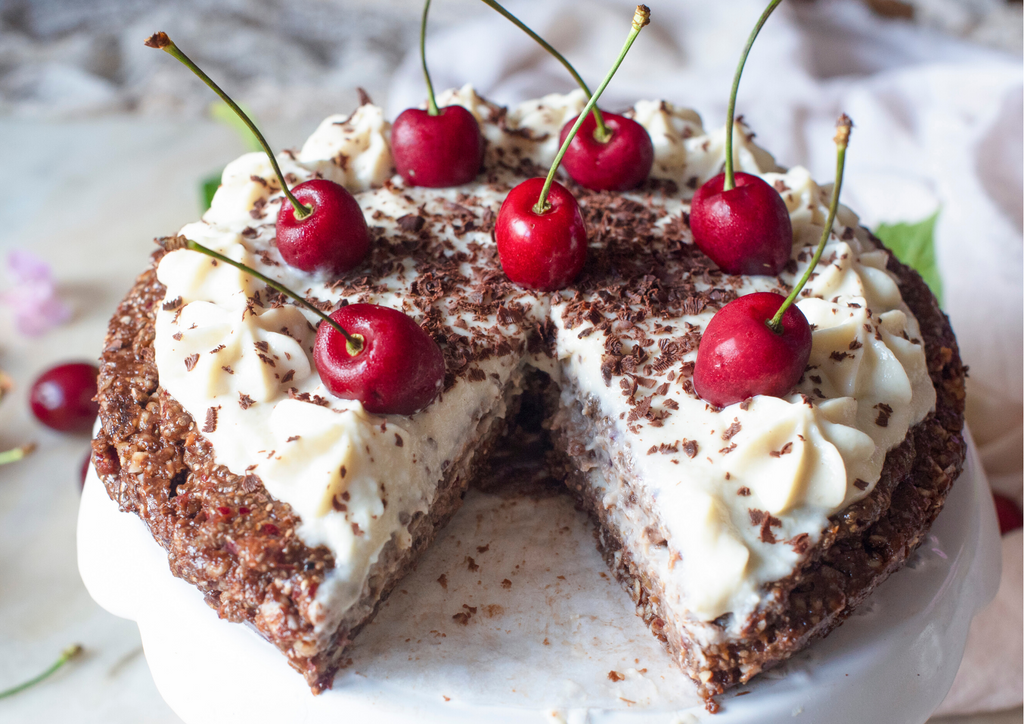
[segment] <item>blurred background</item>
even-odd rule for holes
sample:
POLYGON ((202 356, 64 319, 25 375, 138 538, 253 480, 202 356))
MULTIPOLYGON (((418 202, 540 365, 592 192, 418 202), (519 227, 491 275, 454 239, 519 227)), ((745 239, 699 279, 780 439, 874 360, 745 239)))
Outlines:
MULTIPOLYGON (((0 451, 32 440, 39 450, 22 462, 0 467, 0 690, 41 670, 70 642, 83 642, 88 655, 41 688, 0 702, 0 721, 177 722, 155 691, 134 625, 97 608, 78 579, 74 541, 81 465, 89 440, 45 430, 28 414, 27 388, 44 369, 66 359, 96 360, 110 314, 147 260, 153 237, 173 233, 202 212, 202 183, 249 147, 218 115, 209 90, 171 59, 141 45, 152 32, 161 29, 254 115, 275 148, 297 147, 325 115, 353 110, 362 87, 392 117, 425 97, 416 49, 422 3, 409 0, 0 0, 0 365, 16 384, 0 409, 0 451), (9 254, 28 251, 45 265, 61 310, 30 334, 23 318, 40 304, 39 284, 27 279, 9 254)), ((993 488, 1021 506, 1024 289, 1022 4, 1000 0, 788 0, 770 20, 753 51, 740 93, 739 110, 783 166, 806 165, 818 179, 832 178, 834 159, 831 128, 839 112, 848 111, 856 124, 843 198, 871 228, 933 221, 917 249, 941 281, 943 300, 971 370, 967 415, 993 488)), ((644 32, 601 103, 613 111, 642 98, 661 98, 699 110, 708 128, 723 124, 729 83, 743 41, 764 4, 756 0, 654 0, 652 26, 644 32)), ((503 105, 573 87, 561 67, 478 0, 434 0, 427 49, 437 90, 472 82, 480 93, 503 105)), ((1003 583, 998 599, 976 621, 965 667, 941 712, 959 724, 1022 722, 1021 530, 1003 536, 1003 583)), ((520 0, 506 5, 566 54, 588 80, 600 78, 625 35, 633 5, 627 0, 520 0)))

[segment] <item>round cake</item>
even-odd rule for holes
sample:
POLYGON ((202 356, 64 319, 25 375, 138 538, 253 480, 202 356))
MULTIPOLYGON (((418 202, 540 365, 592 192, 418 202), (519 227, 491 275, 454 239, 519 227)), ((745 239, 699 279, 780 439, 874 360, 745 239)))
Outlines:
POLYGON ((100 422, 92 460, 112 500, 140 517, 167 553, 172 573, 197 586, 222 618, 251 625, 321 692, 348 658, 346 647, 457 509, 468 485, 497 485, 488 458, 541 412, 547 464, 594 519, 600 550, 648 625, 707 698, 752 677, 832 630, 918 547, 963 465, 963 371, 953 333, 926 285, 841 207, 822 256, 797 304, 813 329, 811 358, 798 384, 786 397, 755 396, 719 409, 696 396, 691 378, 702 333, 716 311, 737 297, 766 290, 787 294, 809 265, 826 220, 830 193, 801 168, 784 170, 738 125, 737 166, 774 186, 786 204, 794 232, 791 259, 778 277, 726 275, 692 243, 688 214, 694 191, 724 165, 725 131, 707 132, 696 114, 663 101, 640 102, 625 114, 646 128, 656 153, 651 176, 633 192, 590 191, 564 180, 579 201, 589 236, 588 261, 571 287, 555 292, 525 291, 503 275, 493 236, 496 213, 513 185, 544 173, 556 154, 561 127, 585 106, 585 94, 552 95, 505 109, 478 97, 470 86, 440 95, 438 104, 463 106, 475 116, 486 142, 484 166, 474 182, 446 190, 411 186, 396 176, 389 146, 390 125, 379 108, 367 102, 350 115, 327 118, 299 151, 278 156, 288 184, 324 177, 352 191, 371 230, 372 250, 361 266, 339 276, 289 268, 276 248, 274 218, 284 197, 265 155, 248 153, 228 166, 208 213, 178 232, 291 288, 326 313, 352 303, 375 303, 405 312, 433 337, 445 356, 444 388, 434 402, 413 415, 379 415, 329 393, 313 362, 316 317, 253 276, 165 239, 111 320, 100 372, 100 422))

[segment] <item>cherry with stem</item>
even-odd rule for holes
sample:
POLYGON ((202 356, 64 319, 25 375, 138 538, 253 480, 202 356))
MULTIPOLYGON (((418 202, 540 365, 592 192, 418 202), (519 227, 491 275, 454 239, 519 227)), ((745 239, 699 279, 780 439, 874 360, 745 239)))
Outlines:
POLYGON ((832 191, 828 216, 814 255, 803 275, 787 297, 771 292, 748 294, 730 302, 716 313, 702 335, 693 375, 694 390, 700 398, 719 408, 759 395, 782 397, 790 393, 804 372, 811 353, 812 337, 810 325, 795 303, 818 263, 832 231, 842 184, 846 152, 852 127, 850 119, 845 114, 838 120, 835 140, 837 147, 836 179, 832 191))
POLYGON ((333 274, 348 272, 362 262, 370 248, 369 230, 358 202, 343 186, 325 179, 311 179, 290 189, 275 156, 261 132, 236 103, 161 31, 146 39, 145 45, 166 52, 187 67, 221 98, 238 116, 254 135, 268 157, 288 203, 281 205, 277 218, 276 237, 279 251, 289 265, 307 272, 317 271, 333 274))
POLYGON ((577 201, 569 190, 553 180, 557 170, 573 138, 611 80, 642 28, 650 23, 650 9, 638 4, 628 37, 614 64, 577 119, 555 158, 545 179, 533 178, 521 183, 512 189, 501 206, 496 220, 495 235, 501 266, 509 279, 520 286, 541 291, 551 291, 565 287, 575 279, 585 263, 587 251, 586 227, 577 201))
POLYGON ((733 141, 735 121, 735 107, 739 84, 747 57, 760 30, 781 0, 771 0, 749 36, 733 79, 726 119, 725 170, 702 185, 695 194, 691 203, 690 224, 695 244, 727 274, 778 275, 790 258, 793 240, 792 227, 788 210, 778 191, 756 175, 734 171, 733 141))
MULTIPOLYGON (((634 120, 617 114, 605 114, 595 105, 571 142, 562 161, 563 167, 576 182, 585 187, 595 190, 627 191, 639 185, 648 177, 654 161, 653 144, 645 128, 634 120)), ((576 70, 562 54, 505 8, 493 0, 481 0, 521 29, 563 65, 588 97, 592 97, 591 91, 576 70)), ((578 118, 573 118, 564 125, 560 133, 560 143, 564 143, 578 118)))
POLYGON ((478 122, 470 111, 459 105, 438 107, 426 60, 425 39, 430 0, 425 0, 420 29, 420 57, 427 88, 427 110, 409 108, 402 112, 394 122, 391 134, 391 150, 397 171, 409 185, 437 188, 456 186, 473 181, 482 166, 484 145, 478 122))
POLYGON ((412 414, 430 404, 443 386, 445 367, 443 355, 436 343, 411 317, 397 310, 373 304, 352 304, 341 307, 329 316, 292 290, 242 263, 229 258, 193 240, 178 236, 164 242, 166 252, 184 249, 200 253, 239 269, 287 296, 320 318, 314 350, 314 361, 325 385, 336 398, 359 400, 367 411, 380 414, 412 414))
POLYGON ((19 693, 43 681, 52 675, 70 661, 83 652, 83 646, 76 644, 65 649, 60 656, 51 666, 41 673, 31 679, 13 687, 0 691, 0 700, 19 693))

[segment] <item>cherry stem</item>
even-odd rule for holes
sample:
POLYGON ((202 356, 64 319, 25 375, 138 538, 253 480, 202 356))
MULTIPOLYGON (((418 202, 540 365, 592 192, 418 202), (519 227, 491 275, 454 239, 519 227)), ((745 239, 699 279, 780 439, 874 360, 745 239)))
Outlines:
POLYGON ((725 163, 725 172, 726 176, 722 191, 727 191, 735 188, 733 153, 733 132, 735 112, 735 104, 740 80, 748 55, 757 36, 770 15, 782 0, 772 0, 759 19, 748 39, 735 73, 728 106, 726 126, 725 163))
MULTIPOLYGON (((557 50, 514 15, 494 0, 481 0, 488 6, 509 20, 523 31, 562 64, 589 98, 592 94, 585 82, 568 60, 557 50)), ((600 142, 607 142, 610 138, 611 134, 607 129, 600 109, 595 106, 592 111, 596 122, 594 137, 600 142)))
POLYGON ((554 160, 543 185, 538 201, 532 208, 533 212, 539 215, 547 212, 551 208, 547 201, 547 197, 555 175, 563 157, 581 125, 586 117, 594 107, 615 74, 642 28, 650 23, 650 9, 644 5, 637 5, 630 32, 615 62, 582 111, 561 146, 554 160))
POLYGON ((76 644, 69 647, 62 652, 60 656, 50 667, 40 674, 33 678, 23 683, 8 689, 0 691, 0 699, 6 698, 12 696, 41 682, 53 674, 68 662, 80 654, 84 650, 81 645, 76 644))
POLYGON ((34 451, 36 447, 34 443, 29 443, 16 448, 0 452, 0 465, 16 462, 22 459, 34 451))
POLYGON ((228 257, 187 238, 179 236, 164 243, 164 248, 168 251, 183 249, 198 252, 228 264, 258 279, 277 291, 291 298, 297 303, 312 312, 324 322, 330 325, 345 338, 349 355, 354 356, 360 353, 363 348, 363 337, 358 334, 350 334, 334 320, 296 293, 279 283, 244 264, 228 257))
POLYGON ((426 82, 428 93, 428 113, 431 117, 439 115, 439 110, 437 106, 435 95, 426 60, 425 49, 425 40, 428 12, 432 0, 426 0, 423 11, 420 32, 420 52, 422 67, 426 82))
POLYGON ((259 142, 269 159, 285 194, 294 207, 296 218, 300 220, 313 213, 313 208, 302 205, 289 189, 277 160, 264 137, 252 121, 232 99, 188 57, 176 46, 164 32, 157 32, 145 41, 145 46, 163 50, 186 66, 222 99, 239 117, 243 121, 259 142))
POLYGON ((842 185, 845 162, 845 157, 851 131, 853 125, 851 119, 844 113, 837 121, 837 132, 834 140, 837 146, 837 157, 836 176, 831 197, 828 216, 818 245, 808 267, 798 283, 793 289, 773 318, 766 323, 777 335, 782 333, 782 318, 785 312, 794 302, 810 278, 820 259, 831 233, 838 206, 838 201, 842 185))

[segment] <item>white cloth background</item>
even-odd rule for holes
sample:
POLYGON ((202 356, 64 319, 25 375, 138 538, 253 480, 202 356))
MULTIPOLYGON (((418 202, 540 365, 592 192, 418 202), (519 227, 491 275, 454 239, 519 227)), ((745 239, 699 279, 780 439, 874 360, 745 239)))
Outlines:
MULTIPOLYGON (((944 302, 969 367, 968 419, 994 489, 1022 502, 1024 298, 1022 143, 1024 83, 1020 59, 908 23, 879 19, 858 3, 834 0, 810 4, 784 4, 769 20, 752 51, 740 89, 738 109, 782 166, 806 165, 819 180, 834 176, 833 125, 840 112, 848 113, 856 124, 847 162, 843 199, 870 228, 881 222, 917 222, 940 208, 935 247, 944 287, 944 302)), ((699 110, 709 128, 723 124, 731 77, 747 34, 765 5, 759 0, 733 0, 729 2, 652 2, 652 25, 644 30, 601 102, 612 111, 643 98, 660 98, 699 110)), ((434 87, 440 89, 472 82, 483 96, 505 105, 574 86, 565 71, 519 30, 495 14, 440 32, 429 39, 427 49, 434 87)), ((998 710, 1022 703, 1022 537, 1019 531, 1003 538, 1003 576, 998 597, 975 622, 960 673, 939 714, 998 710)), ((594 88, 625 40, 634 5, 627 1, 581 2, 550 0, 544 3, 512 2, 506 6, 565 54, 594 88)), ((389 96, 389 117, 422 102, 425 91, 417 55, 408 55, 394 79, 389 96)))

